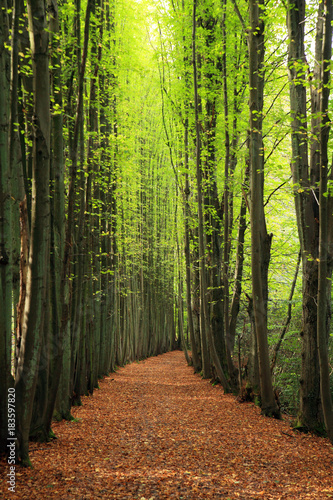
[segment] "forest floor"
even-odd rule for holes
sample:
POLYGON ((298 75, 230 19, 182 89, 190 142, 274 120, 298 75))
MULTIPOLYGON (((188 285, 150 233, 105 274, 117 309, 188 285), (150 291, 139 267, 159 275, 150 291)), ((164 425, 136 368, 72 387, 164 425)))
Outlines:
POLYGON ((171 352, 120 368, 117 372, 100 382, 100 387, 92 396, 83 398, 83 406, 73 408, 74 421, 54 423, 53 429, 58 438, 47 444, 31 443, 31 458, 34 469, 16 468, 16 493, 7 492, 8 463, 1 461, 0 499, 66 499, 71 500, 100 499, 135 500, 264 499, 320 499, 333 498, 333 449, 328 440, 291 431, 288 420, 278 421, 261 416, 260 409, 253 404, 241 403, 232 395, 224 395, 221 386, 214 386, 193 373, 193 369, 187 366, 182 352, 171 352))

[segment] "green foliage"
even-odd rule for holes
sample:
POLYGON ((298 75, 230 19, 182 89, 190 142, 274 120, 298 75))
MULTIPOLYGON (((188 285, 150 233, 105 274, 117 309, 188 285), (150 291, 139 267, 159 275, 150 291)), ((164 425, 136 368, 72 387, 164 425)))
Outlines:
MULTIPOLYGON (((53 36, 61 61, 49 63, 51 78, 61 68, 62 83, 54 86, 51 101, 52 119, 63 117, 65 191, 74 182, 74 207, 71 215, 65 196, 66 223, 73 217, 71 268, 66 293, 71 296, 69 328, 75 367, 81 357, 87 379, 116 370, 118 366, 174 347, 181 328, 188 331, 188 311, 181 311, 185 301, 184 200, 188 196, 188 218, 193 304, 198 296, 198 199, 195 162, 197 145, 193 88, 192 33, 192 2, 121 0, 94 7, 91 17, 87 64, 84 79, 83 116, 78 136, 80 141, 76 176, 72 178, 74 141, 84 32, 84 15, 87 2, 83 2, 79 14, 73 1, 62 3, 60 10, 60 33, 53 36), (91 367, 106 354, 109 358, 96 369, 91 367), (188 142, 185 147, 185 129, 188 133, 188 142), (185 178, 190 192, 185 193, 185 178), (62 105, 57 99, 62 91, 62 105)), ((223 290, 223 299, 210 298, 209 306, 213 308, 219 301, 231 302, 238 260, 237 250, 240 206, 245 195, 248 206, 252 195, 242 185, 249 156, 248 139, 249 118, 248 51, 247 41, 248 3, 244 0, 237 2, 244 26, 235 12, 233 2, 198 1, 196 24, 196 46, 198 57, 199 102, 198 111, 201 145, 201 167, 203 176, 205 257, 207 275, 219 275, 220 284, 208 286, 208 294, 223 290), (219 263, 211 261, 214 244, 219 248, 219 263), (231 249, 226 262, 223 251, 229 244, 231 249), (227 219, 229 234, 223 235, 227 219), (225 207, 224 196, 227 191, 229 198, 225 207)), ((263 111, 257 118, 263 119, 265 211, 268 232, 273 234, 269 271, 268 338, 271 356, 278 341, 288 310, 288 299, 299 251, 299 241, 294 205, 296 196, 309 194, 312 188, 292 183, 290 176, 291 157, 289 88, 285 18, 285 2, 269 2, 263 14, 265 18, 266 51, 264 64, 265 92, 263 111)), ((300 272, 292 305, 292 320, 279 351, 273 377, 282 410, 297 415, 301 350, 302 276, 300 272)), ((32 133, 32 62, 27 40, 26 17, 25 13, 20 21, 19 73, 23 83, 18 100, 23 116, 15 126, 21 132, 27 186, 31 177, 32 133)), ((240 308, 236 333, 242 336, 241 359, 249 357, 251 345, 251 325, 247 314, 248 299, 251 294, 250 231, 246 230, 240 308)), ((317 5, 307 1, 306 43, 309 54, 307 61, 294 61, 298 83, 320 89, 320 81, 314 81, 313 47, 317 5)), ((319 114, 303 118, 303 127, 319 114)), ((332 196, 333 188, 329 180, 327 196, 332 196)), ((236 345, 232 361, 239 359, 236 345)), ((329 345, 331 359, 333 346, 331 337, 329 345)), ((92 379, 91 386, 96 387, 97 381, 92 379)), ((82 394, 89 389, 80 387, 82 394)))

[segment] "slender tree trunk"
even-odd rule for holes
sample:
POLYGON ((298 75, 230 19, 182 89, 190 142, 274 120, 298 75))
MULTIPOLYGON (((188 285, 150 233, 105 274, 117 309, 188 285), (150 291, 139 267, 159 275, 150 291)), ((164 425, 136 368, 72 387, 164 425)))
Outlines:
POLYGON ((296 286, 299 269, 301 258, 301 251, 299 254, 295 272, 288 300, 288 310, 286 319, 283 327, 280 334, 279 339, 277 343, 274 348, 272 360, 271 365, 271 372, 273 373, 276 363, 278 353, 281 346, 289 325, 291 320, 292 312, 292 301, 294 293, 296 286))
POLYGON ((224 319, 224 339, 229 376, 236 385, 234 374, 235 370, 232 360, 232 353, 230 339, 230 324, 229 305, 230 301, 229 294, 229 266, 231 245, 232 215, 231 211, 232 205, 232 194, 230 188, 231 179, 229 175, 230 171, 231 156, 230 147, 229 120, 229 104, 228 95, 227 72, 226 16, 226 0, 223 0, 222 28, 223 52, 221 59, 223 86, 224 128, 225 141, 224 142, 225 147, 224 170, 224 186, 223 203, 224 207, 223 242, 223 297, 224 319))
POLYGON ((10 99, 10 124, 9 147, 9 157, 11 176, 16 181, 12 183, 11 191, 12 195, 12 253, 13 275, 13 289, 14 321, 15 324, 22 324, 22 316, 18 320, 18 316, 21 311, 23 312, 24 300, 24 292, 21 301, 20 296, 20 269, 24 266, 27 271, 28 256, 26 252, 28 247, 22 249, 23 258, 21 263, 21 231, 28 227, 28 220, 22 220, 23 216, 27 217, 27 211, 20 209, 26 198, 22 157, 20 132, 18 127, 19 119, 19 104, 18 106, 20 88, 19 73, 19 23, 23 8, 23 0, 14 0, 12 6, 11 56, 10 99), (20 301, 21 309, 16 308, 20 301))
MULTIPOLYGON (((114 340, 115 322, 111 319, 114 313, 113 304, 114 285, 116 277, 114 264, 115 258, 112 260, 112 253, 113 247, 112 242, 115 237, 115 224, 116 214, 112 213, 113 204, 112 199, 114 188, 116 157, 116 147, 110 139, 112 130, 112 119, 116 119, 113 115, 116 111, 115 101, 111 106, 109 95, 109 87, 114 93, 115 87, 115 79, 111 72, 105 74, 105 71, 99 74, 99 83, 101 108, 100 113, 101 159, 101 174, 107 183, 107 188, 101 191, 101 223, 102 227, 101 238, 101 245, 102 257, 101 261, 102 269, 101 285, 102 289, 101 294, 101 327, 100 332, 96 332, 96 356, 98 360, 96 376, 97 377, 115 369, 114 362, 114 340), (103 339, 106 339, 106 344, 107 348, 102 349, 103 339)), ((105 6, 106 31, 113 34, 114 32, 114 26, 113 19, 114 13, 107 2, 105 6)), ((107 49, 112 50, 111 44, 107 49)), ((116 141, 116 128, 114 136, 116 141)))
MULTIPOLYGON (((88 172, 92 182, 92 199, 95 203, 101 201, 101 195, 103 190, 100 186, 102 182, 101 169, 98 155, 94 150, 98 151, 100 135, 99 130, 97 93, 97 81, 102 55, 103 25, 104 21, 102 8, 96 12, 97 22, 94 28, 96 32, 92 39, 91 58, 94 63, 94 71, 91 80, 89 111, 89 132, 87 160, 88 172)), ((106 332, 104 326, 101 321, 101 301, 103 292, 102 288, 101 271, 101 254, 100 249, 102 228, 100 204, 92 209, 89 222, 86 227, 90 233, 90 238, 87 233, 87 245, 90 245, 89 252, 91 256, 91 265, 89 262, 88 274, 92 283, 90 284, 92 295, 88 294, 89 300, 93 300, 90 315, 88 319, 94 344, 100 342, 100 338, 105 339, 106 345, 106 332)), ((105 353, 102 352, 103 366, 105 367, 105 353)), ((100 359, 100 352, 96 361, 98 363, 100 359)), ((94 370, 95 366, 91 366, 91 370, 94 370)))
POLYGON ((184 166, 185 170, 185 191, 184 195, 185 199, 184 201, 185 247, 186 273, 186 292, 187 314, 187 319, 190 337, 191 349, 193 365, 195 372, 199 372, 201 368, 198 351, 198 348, 195 336, 194 327, 192 307, 191 278, 191 261, 190 250, 189 223, 190 213, 189 198, 190 192, 188 168, 188 119, 186 118, 184 135, 185 151, 185 162, 184 166))
POLYGON ((198 233, 199 247, 198 251, 199 263, 199 273, 200 283, 199 287, 200 307, 200 329, 201 341, 202 369, 203 377, 208 379, 211 375, 211 370, 207 340, 208 333, 206 329, 209 323, 207 301, 207 294, 205 260, 204 238, 203 207, 203 196, 201 187, 202 183, 201 156, 201 139, 199 119, 199 104, 197 74, 196 32, 196 12, 197 0, 193 1, 193 30, 192 34, 193 54, 194 94, 196 143, 196 170, 198 193, 198 233))
MULTIPOLYGON (((239 117, 243 103, 243 90, 247 85, 247 76, 246 71, 240 72, 242 64, 242 57, 248 58, 248 53, 243 54, 242 46, 235 43, 234 50, 236 57, 233 58, 235 67, 233 82, 233 110, 232 129, 233 131, 228 162, 229 164, 228 175, 229 181, 226 185, 228 196, 224 203, 228 208, 225 208, 225 217, 228 213, 227 233, 224 234, 226 254, 223 261, 227 263, 228 271, 230 267, 231 243, 233 229, 234 199, 233 187, 234 175, 237 164, 237 149, 240 136, 238 132, 238 125, 239 117), (239 73, 241 77, 240 87, 238 89, 239 73)), ((236 335, 236 327, 240 303, 240 298, 242 290, 242 282, 244 255, 244 238, 247 225, 246 221, 247 195, 249 188, 249 178, 250 174, 248 154, 245 161, 245 171, 243 183, 241 188, 242 192, 242 199, 239 220, 236 255, 236 264, 233 293, 228 313, 229 323, 225 330, 226 343, 229 353, 233 354, 236 335)), ((227 60, 223 57, 223 68, 224 80, 227 80, 227 60)), ((225 283, 227 288, 229 287, 228 279, 225 283)), ((226 27, 224 26, 225 34, 224 36, 226 40, 226 27)), ((223 100, 227 103, 227 95, 223 100)), ((241 42, 243 42, 243 35, 241 35, 241 42)), ((247 148, 249 147, 247 140, 247 148)))
POLYGON ((244 246, 246 226, 247 226, 246 219, 246 212, 247 208, 246 197, 247 196, 245 190, 248 191, 249 171, 249 165, 246 166, 245 176, 243 184, 243 193, 240 212, 237 242, 236 259, 236 265, 234 285, 234 289, 230 309, 229 339, 229 348, 231 352, 233 350, 236 336, 236 330, 238 314, 240 309, 240 299, 242 291, 242 281, 244 257, 244 246))
MULTIPOLYGON (((18 90, 19 96, 15 95, 15 100, 19 97, 18 102, 18 121, 20 125, 21 152, 24 187, 26 198, 25 202, 28 219, 27 223, 25 224, 27 228, 31 228, 31 208, 32 202, 31 198, 32 194, 32 171, 33 153, 32 149, 33 137, 33 75, 29 72, 20 69, 20 64, 22 59, 29 58, 31 54, 30 49, 28 21, 27 16, 20 16, 19 22, 24 24, 23 29, 18 29, 19 45, 19 61, 18 90), (31 141, 27 144, 25 139, 27 136, 31 141)), ((18 14, 24 11, 23 0, 19 0, 18 6, 18 14)), ((16 48, 13 44, 13 58, 12 65, 14 63, 16 48)), ((13 76, 13 85, 14 83, 14 74, 13 76)), ((14 91, 14 87, 11 89, 14 91)))
MULTIPOLYGON (((88 0, 86 9, 82 57, 79 63, 78 91, 76 112, 71 151, 71 164, 70 179, 68 191, 68 213, 65 238, 63 277, 63 282, 70 281, 71 277, 71 266, 73 246, 79 243, 73 239, 75 235, 75 224, 74 226, 77 173, 79 163, 83 166, 84 155, 83 120, 84 76, 85 76, 88 51, 89 36, 90 16, 93 6, 95 0, 88 0)), ((62 323, 62 328, 66 331, 70 317, 71 305, 73 315, 71 347, 71 360, 70 393, 72 396, 75 386, 78 390, 77 381, 81 374, 81 363, 85 362, 80 357, 80 341, 82 338, 82 331, 80 328, 82 317, 82 293, 83 267, 82 255, 79 255, 77 261, 78 268, 74 272, 76 279, 73 287, 73 298, 75 295, 75 303, 69 303, 63 308, 62 323)), ((78 237, 82 239, 83 224, 85 204, 84 203, 84 191, 81 190, 80 204, 79 223, 80 229, 76 233, 78 237)), ((81 187, 83 187, 84 174, 81 171, 81 187)), ((78 15, 80 10, 79 5, 77 9, 78 15)), ((74 396, 79 398, 80 394, 74 396)), ((71 297, 71 291, 68 296, 71 297)))
POLYGON ((26 292, 26 288, 30 240, 29 221, 27 205, 27 196, 26 189, 27 185, 24 165, 25 155, 24 133, 24 126, 18 127, 20 121, 23 126, 22 111, 21 79, 19 77, 19 25, 20 19, 23 9, 23 0, 14 0, 13 5, 11 52, 11 61, 10 132, 9 145, 10 167, 12 174, 12 178, 16 180, 12 185, 12 198, 14 199, 12 217, 13 223, 13 298, 16 309, 15 323, 16 327, 16 346, 14 368, 16 372, 18 354, 22 333, 23 317, 26 292))
POLYGON ((253 303, 253 298, 247 295, 248 304, 247 305, 247 310, 250 322, 251 331, 250 332, 251 336, 250 341, 250 345, 248 361, 248 380, 250 387, 255 394, 258 394, 260 391, 260 385, 259 366, 258 353, 256 331, 254 312, 253 303))
MULTIPOLYGON (((192 303, 192 293, 191 270, 192 265, 190 247, 190 224, 191 210, 189 200, 190 195, 189 162, 189 106, 188 99, 186 96, 185 103, 184 140, 184 156, 185 186, 183 194, 184 198, 184 243, 185 261, 186 269, 185 273, 186 277, 186 293, 187 315, 187 321, 190 338, 192 361, 195 372, 200 372, 201 368, 201 363, 199 354, 200 348, 196 339, 192 303)), ((189 60, 187 40, 185 32, 185 27, 183 24, 183 49, 184 53, 183 62, 186 94, 190 95, 191 91, 190 86, 189 60)), ((184 16, 186 20, 185 5, 184 0, 182 0, 182 9, 184 16)))
MULTIPOLYGON (((177 229, 177 222, 178 200, 178 189, 176 189, 175 219, 174 217, 176 240, 177 250, 178 272, 178 316, 179 332, 181 343, 182 348, 184 352, 186 361, 189 366, 191 363, 187 348, 187 345, 185 340, 184 329, 183 299, 182 294, 183 290, 182 289, 182 279, 181 266, 180 249, 178 236, 177 229)), ((193 321, 192 326, 193 328, 193 321)))
POLYGON ((0 0, 0 21, 1 25, 0 36, 0 151, 0 333, 0 371, 1 375, 0 382, 0 453, 7 451, 8 411, 7 399, 8 391, 13 382, 11 374, 11 323, 13 306, 12 301, 12 273, 11 250, 12 237, 11 210, 11 178, 8 143, 9 133, 9 118, 10 58, 8 50, 5 46, 9 41, 9 24, 6 1, 0 0))

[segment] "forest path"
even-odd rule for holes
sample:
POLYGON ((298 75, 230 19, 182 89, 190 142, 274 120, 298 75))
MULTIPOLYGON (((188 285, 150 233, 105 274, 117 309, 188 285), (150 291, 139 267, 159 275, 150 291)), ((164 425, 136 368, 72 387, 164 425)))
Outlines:
POLYGON ((31 456, 34 470, 16 469, 16 494, 8 493, 3 473, 0 485, 0 498, 11 499, 135 499, 139 500, 206 499, 317 499, 333 498, 333 451, 329 441, 312 436, 294 433, 286 421, 278 421, 261 416, 259 409, 252 404, 240 404, 232 395, 224 395, 221 386, 214 386, 193 373, 193 369, 187 366, 182 352, 171 352, 120 368, 116 373, 100 382, 100 389, 95 391, 92 397, 83 397, 83 406, 72 409, 77 421, 57 423, 52 427, 59 439, 47 444, 31 444, 31 456))

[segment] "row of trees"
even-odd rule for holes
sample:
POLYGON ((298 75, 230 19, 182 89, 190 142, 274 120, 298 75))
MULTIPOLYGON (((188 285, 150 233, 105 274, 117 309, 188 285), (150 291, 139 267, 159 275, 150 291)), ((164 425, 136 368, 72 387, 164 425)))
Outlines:
POLYGON ((22 464, 29 464, 28 439, 49 439, 52 418, 70 418, 70 407, 98 386, 98 379, 126 362, 169 350, 182 343, 188 360, 205 377, 217 377, 225 389, 257 394, 264 414, 280 417, 273 386, 280 369, 277 354, 287 335, 294 293, 302 302, 299 428, 314 430, 324 423, 332 440, 332 403, 329 361, 331 284, 332 216, 329 113, 332 2, 321 2, 319 7, 297 0, 270 6, 259 0, 242 1, 188 0, 156 3, 98 0, 57 3, 40 0, 2 0, 1 10, 0 183, 0 373, 0 426, 1 450, 5 450, 6 436, 7 388, 16 387, 18 452, 22 464), (287 314, 281 332, 272 326, 275 304, 283 304, 277 314, 287 314), (302 289, 297 282, 299 248, 302 262, 302 289), (279 333, 272 351, 272 331, 279 333), (247 374, 241 367, 246 356, 247 374), (191 360, 187 352, 187 341, 191 349, 191 360))
MULTIPOLYGON (((129 48, 136 35, 125 21, 133 22, 135 13, 131 7, 125 15, 125 6, 96 1, 62 3, 58 8, 56 2, 29 1, 26 6, 19 0, 10 4, 2 2, 2 33, 1 172, 1 374, 1 449, 6 450, 7 424, 7 390, 14 385, 16 390, 16 411, 19 460, 24 464, 29 464, 28 438, 44 440, 50 437, 52 418, 70 418, 71 405, 80 403, 80 395, 92 392, 98 385, 98 379, 128 361, 160 353, 173 348, 176 342, 174 280, 178 273, 178 262, 174 260, 175 204, 174 188, 166 177, 166 152, 161 141, 161 126, 158 107, 159 91, 149 66, 150 56, 144 61, 130 62, 138 54, 129 48)), ((138 36, 145 36, 142 26, 138 36)))
POLYGON ((332 390, 330 386, 329 346, 331 307, 332 200, 331 193, 332 168, 328 160, 331 141, 329 111, 332 23, 332 5, 321 1, 319 6, 299 0, 268 6, 262 1, 216 3, 207 0, 171 4, 165 11, 166 20, 161 38, 160 55, 174 77, 167 85, 163 80, 162 85, 170 106, 169 123, 175 138, 183 134, 184 142, 174 146, 173 155, 182 159, 179 180, 184 199, 186 248, 188 321, 194 367, 208 377, 215 373, 227 391, 238 385, 234 348, 240 297, 243 284, 244 248, 247 211, 250 219, 251 269, 251 286, 246 285, 247 307, 252 326, 247 387, 259 393, 263 414, 278 417, 280 413, 273 388, 272 373, 278 352, 290 322, 292 301, 297 279, 299 247, 302 264, 302 298, 300 404, 297 427, 307 430, 318 430, 323 423, 332 440, 332 390), (288 196, 295 201, 295 211, 290 207, 289 219, 296 214, 292 232, 298 232, 298 243, 293 246, 293 260, 297 271, 291 285, 286 322, 270 359, 268 327, 270 286, 269 269, 274 248, 273 235, 268 229, 269 211, 272 197, 286 184, 290 186, 288 196), (195 175, 188 159, 188 151, 194 155, 195 175), (190 191, 196 194, 194 204, 189 204, 190 191), (199 324, 193 316, 195 310, 200 310, 199 324), (234 216, 236 207, 239 211, 238 219, 234 216), (192 308, 197 299, 200 306, 192 308))

